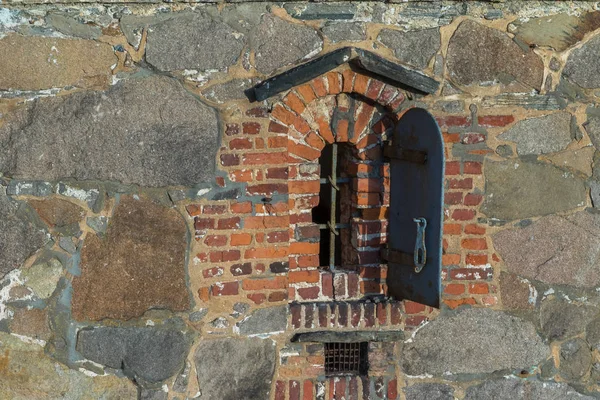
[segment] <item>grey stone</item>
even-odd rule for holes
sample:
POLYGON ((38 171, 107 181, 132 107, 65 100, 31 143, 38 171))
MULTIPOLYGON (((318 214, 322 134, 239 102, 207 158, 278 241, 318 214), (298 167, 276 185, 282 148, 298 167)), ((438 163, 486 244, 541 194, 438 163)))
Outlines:
POLYGON ((572 174, 548 164, 539 163, 520 158, 498 162, 486 160, 484 165, 486 182, 486 193, 481 211, 489 217, 505 220, 512 220, 547 215, 580 207, 586 204, 587 196, 584 181, 572 174))
POLYGON ((600 318, 596 318, 587 325, 586 330, 586 338, 589 344, 596 349, 600 350, 600 318))
POLYGON ((599 209, 600 207, 600 182, 597 180, 593 180, 587 183, 590 188, 590 195, 594 208, 599 209))
POLYGON ((140 388, 139 391, 139 400, 167 400, 169 394, 161 389, 150 389, 140 388))
POLYGON ((210 322, 212 327, 219 329, 224 329, 228 327, 229 326, 229 322, 226 318, 222 317, 219 317, 210 322))
POLYGON ((560 112, 546 116, 526 119, 518 122, 507 131, 498 136, 499 139, 515 142, 517 147, 517 152, 519 155, 552 153, 563 150, 567 147, 572 140, 571 133, 571 114, 566 112, 560 112))
POLYGON ((596 149, 600 149, 600 117, 598 116, 588 115, 587 121, 583 125, 585 130, 596 149))
POLYGON ((600 88, 600 36, 595 36, 579 48, 576 49, 571 52, 563 70, 563 75, 576 84, 586 89, 595 88, 600 88))
POLYGON ((190 363, 186 361, 186 364, 184 369, 177 377, 173 385, 173 389, 175 392, 184 393, 187 389, 189 382, 190 375, 191 365, 190 363))
POLYGON ((512 147, 509 145, 501 145, 496 148, 496 152, 499 156, 507 158, 513 156, 514 154, 512 147))
POLYGON ((425 399, 430 400, 454 400, 454 388, 448 385, 435 383, 425 383, 423 384, 418 384, 412 385, 403 389, 406 396, 406 400, 421 400, 425 399))
POLYGON ((464 112, 464 102, 459 100, 453 100, 451 101, 440 101, 436 103, 435 102, 435 107, 440 109, 445 112, 454 114, 455 113, 459 113, 464 112))
POLYGON ((592 165, 595 148, 592 146, 588 146, 580 149, 571 151, 569 150, 547 156, 546 159, 559 167, 568 169, 579 172, 589 177, 593 174, 592 165))
POLYGON ((589 322, 598 315, 599 311, 596 307, 573 304, 564 300, 552 299, 543 301, 540 310, 540 323, 543 334, 551 341, 558 340, 562 340, 579 334, 583 332, 589 322))
POLYGON ((285 331, 287 324, 288 305, 272 307, 258 309, 252 312, 248 317, 236 324, 241 335, 252 336, 264 334, 272 334, 285 331))
POLYGON ((355 15, 358 4, 352 3, 322 4, 316 3, 287 3, 283 5, 289 15, 296 19, 305 20, 346 20, 353 19, 355 15))
POLYGON ((265 2, 261 2, 259 3, 226 4, 219 10, 220 7, 208 8, 207 13, 213 13, 219 17, 227 24, 236 30, 245 34, 250 33, 251 29, 260 23, 260 19, 263 14, 267 13, 271 5, 265 2))
POLYGON ((35 181, 31 182, 22 182, 15 180, 11 180, 7 189, 7 194, 12 196, 16 196, 29 195, 39 197, 43 197, 51 195, 54 191, 52 183, 35 181))
POLYGON ((36 178, 52 181, 61 179, 104 180, 147 186, 192 185, 213 179, 219 136, 216 112, 198 101, 173 79, 160 76, 120 81, 105 92, 80 92, 72 95, 36 101, 0 128, 0 170, 8 176, 27 179, 36 178))
POLYGON ((344 42, 358 42, 366 39, 366 33, 364 24, 359 22, 329 22, 321 29, 324 35, 333 43, 344 42))
POLYGON ((98 233, 105 233, 108 225, 108 218, 105 216, 100 216, 96 217, 88 217, 86 220, 87 225, 91 228, 98 233))
POLYGON ((4 187, 0 186, 0 278, 4 277, 5 274, 13 270, 22 266, 22 264, 48 241, 45 232, 41 229, 33 225, 19 209, 27 207, 18 202, 14 201, 6 196, 4 187))
POLYGON ((202 95, 206 97, 209 100, 221 104, 230 101, 244 99, 248 99, 244 91, 253 86, 255 80, 249 79, 235 79, 228 82, 211 86, 209 88, 202 90, 202 95))
POLYGON ((58 260, 54 258, 46 262, 39 262, 28 268, 22 269, 21 276, 25 285, 31 289, 38 298, 45 299, 51 296, 57 286, 59 280, 62 275, 63 269, 62 264, 58 260))
POLYGON ((368 342, 396 342, 404 340, 404 332, 400 331, 364 331, 346 332, 324 331, 313 331, 309 332, 299 333, 294 335, 291 341, 294 342, 321 343, 336 342, 345 343, 368 342))
POLYGON ((236 63, 240 57, 245 43, 245 36, 241 33, 235 31, 228 25, 205 14, 197 13, 183 13, 174 17, 150 26, 146 46, 146 60, 157 68, 164 71, 191 69, 203 71, 218 69, 224 69, 236 63))
POLYGON ((427 67, 431 59, 439 49, 441 41, 440 36, 439 29, 429 29, 405 32, 387 29, 383 29, 379 35, 377 40, 387 47, 393 50, 396 57, 401 61, 418 68, 423 69, 427 67))
POLYGON ((511 83, 518 82, 534 88, 540 90, 542 85, 544 68, 542 60, 532 50, 524 51, 503 32, 482 25, 470 20, 465 20, 459 26, 450 40, 447 55, 447 68, 451 77, 456 83, 464 85, 477 85, 501 82, 511 83), (502 57, 497 56, 502 53, 502 57))
POLYGON ((592 364, 592 354, 589 346, 586 341, 580 338, 576 338, 567 341, 562 344, 560 350, 560 365, 559 370, 562 377, 568 381, 573 381, 581 379, 590 369, 592 364))
POLYGON ((547 382, 543 382, 535 380, 522 380, 514 378, 505 378, 507 379, 488 380, 479 385, 473 386, 467 389, 464 399, 467 400, 593 400, 593 397, 581 395, 568 385, 563 383, 547 382))
POLYGON ((199 387, 203 397, 210 399, 232 399, 245 400, 268 399, 276 362, 275 345, 273 341, 254 338, 237 339, 225 338, 223 339, 201 341, 195 353, 194 358, 199 387))
POLYGON ((5 399, 23 400, 52 399, 72 400, 91 399, 136 399, 136 389, 134 384, 126 378, 121 378, 111 375, 91 377, 82 372, 75 369, 71 369, 44 354, 44 348, 38 344, 26 343, 14 336, 0 331, 0 352, 3 356, 2 361, 3 368, 0 372, 0 398, 5 399))
POLYGON ((529 322, 502 312, 489 309, 465 309, 454 315, 442 315, 416 332, 412 342, 405 344, 401 364, 404 371, 410 375, 424 375, 443 376, 448 373, 453 374, 478 374, 504 370, 525 369, 538 364, 550 355, 549 349, 537 334, 533 325, 529 322))
POLYGON ((529 19, 525 22, 514 22, 515 34, 518 39, 531 46, 545 46, 554 48, 557 51, 563 51, 583 39, 586 34, 600 27, 600 12, 591 12, 579 16, 564 14, 558 14, 536 18, 529 19))
POLYGON ((322 47, 322 40, 314 29, 308 26, 285 21, 270 14, 264 14, 260 24, 254 29, 252 34, 251 45, 255 55, 255 67, 259 72, 267 75, 284 66, 289 65, 307 57, 314 55, 321 51, 322 47))
POLYGON ((592 287, 600 284, 600 274, 598 274, 598 257, 600 253, 600 231, 596 226, 599 216, 585 211, 576 214, 571 220, 558 216, 550 216, 544 217, 523 228, 516 228, 504 230, 492 235, 493 245, 503 259, 509 271, 528 278, 551 284, 561 284, 579 287, 592 287))
POLYGON ((552 94, 546 95, 526 93, 506 93, 491 97, 484 97, 484 98, 481 104, 483 108, 500 107, 522 107, 527 109, 544 110, 556 110, 563 109, 565 105, 563 101, 557 96, 552 94))
POLYGON ((102 34, 101 27, 81 22, 74 18, 66 14, 53 12, 46 15, 46 22, 60 32, 68 36, 72 36, 87 39, 97 39, 102 34))
POLYGON ((198 322, 202 320, 207 314, 208 312, 208 308, 204 308, 197 311, 190 313, 189 318, 190 321, 193 322, 198 322))
POLYGON ((511 273, 501 272, 500 277, 500 290, 504 306, 509 309, 516 309, 529 310, 535 307, 537 300, 537 290, 533 287, 529 281, 511 273))
POLYGON ((60 237, 59 240, 59 246, 64 250, 71 254, 75 253, 77 249, 74 243, 73 242, 73 238, 71 237, 60 237))
POLYGON ((111 368, 122 369, 125 374, 143 383, 158 383, 174 375, 183 369, 185 360, 191 345, 191 340, 180 331, 152 327, 134 328, 112 327, 99 327, 79 331, 77 338, 77 351, 81 353, 83 357, 111 368))
POLYGON ((234 312, 239 314, 243 314, 247 313, 250 308, 250 306, 248 303, 244 303, 238 302, 239 303, 235 303, 233 307, 234 312))
POLYGON ((549 66, 550 70, 557 72, 560 68, 560 62, 556 57, 552 57, 549 63, 549 66))

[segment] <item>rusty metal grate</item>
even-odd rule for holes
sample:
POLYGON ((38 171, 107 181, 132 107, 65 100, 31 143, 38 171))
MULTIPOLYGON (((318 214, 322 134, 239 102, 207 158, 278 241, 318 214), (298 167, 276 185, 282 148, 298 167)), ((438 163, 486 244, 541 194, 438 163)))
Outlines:
POLYGON ((368 368, 367 358, 368 346, 368 342, 343 343, 337 342, 325 343, 325 371, 327 376, 338 375, 366 375, 368 368))

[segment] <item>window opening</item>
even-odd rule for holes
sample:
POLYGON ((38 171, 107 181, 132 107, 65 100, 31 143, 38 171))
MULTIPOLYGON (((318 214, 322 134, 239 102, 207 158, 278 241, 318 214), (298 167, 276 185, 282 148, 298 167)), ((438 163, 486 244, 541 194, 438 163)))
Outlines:
POLYGON ((330 343, 325 343, 325 372, 327 376, 352 375, 358 375, 365 376, 368 372, 368 342, 358 342, 350 343, 332 342, 330 343))
POLYGON ((323 149, 319 160, 320 166, 320 194, 319 205, 313 209, 313 220, 318 226, 320 230, 320 247, 319 258, 320 266, 327 267, 333 271, 335 267, 341 265, 342 251, 341 230, 350 228, 350 223, 346 221, 341 221, 340 204, 340 194, 341 186, 349 183, 349 178, 340 176, 339 152, 338 143, 333 143, 328 145, 323 149))

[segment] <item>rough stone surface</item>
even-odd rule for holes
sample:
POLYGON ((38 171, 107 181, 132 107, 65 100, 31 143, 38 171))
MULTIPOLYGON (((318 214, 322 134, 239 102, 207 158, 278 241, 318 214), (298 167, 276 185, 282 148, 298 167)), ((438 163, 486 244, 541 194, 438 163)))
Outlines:
POLYGON ((173 376, 184 368, 185 359, 190 347, 190 340, 180 331, 150 327, 138 328, 101 327, 97 328, 80 330, 77 337, 77 351, 90 360, 115 369, 122 369, 126 375, 144 383, 157 383, 173 376))
POLYGON ((600 350, 600 318, 596 318, 586 326, 586 338, 589 344, 599 350, 600 350))
POLYGON ((52 99, 43 99, 35 102, 0 127, 0 171, 9 176, 24 179, 41 179, 51 181, 66 179, 119 181, 123 183, 148 186, 193 185, 201 181, 209 181, 213 175, 219 133, 215 112, 195 99, 174 80, 166 77, 153 76, 120 82, 105 92, 83 92, 52 99))
POLYGON ((206 340, 200 343, 194 356, 199 387, 203 396, 209 399, 235 399, 244 400, 265 399, 269 398, 269 393, 276 362, 276 355, 274 341, 255 338, 240 339, 225 338, 224 339, 206 340))
POLYGON ((564 111, 546 116, 522 120, 517 123, 507 131, 498 136, 500 139, 515 142, 517 147, 517 152, 519 155, 552 153, 565 149, 572 140, 570 128, 571 122, 571 114, 564 111))
POLYGON ((417 384, 404 388, 404 391, 406 396, 406 400, 420 400, 424 399, 431 400, 454 400, 454 389, 450 386, 444 384, 432 383, 427 383, 423 384, 417 384))
POLYGON ((250 79, 235 79, 225 83, 214 85, 202 91, 202 95, 206 97, 209 100, 221 104, 229 101, 247 99, 245 91, 253 86, 254 81, 250 79))
POLYGON ((563 383, 543 382, 532 380, 523 380, 510 378, 508 379, 488 380, 479 385, 468 388, 466 392, 465 400, 593 400, 593 397, 581 395, 568 385, 563 383))
POLYGON ((24 261, 47 242, 44 232, 25 219, 22 213, 18 212, 19 204, 6 197, 4 188, 0 186, 0 278, 10 271, 17 268, 21 267, 24 261))
POLYGON ((62 264, 56 259, 52 259, 46 262, 39 262, 28 268, 21 270, 21 277, 25 285, 31 289, 38 298, 44 299, 50 297, 56 288, 63 271, 62 264))
POLYGON ((541 89, 543 77, 543 61, 532 51, 524 51, 504 33, 469 20, 466 20, 460 24, 449 43, 447 58, 447 67, 452 78, 457 84, 468 85, 495 82, 500 79, 505 83, 516 81, 537 89, 541 89), (502 53, 502 57, 497 56, 502 53))
POLYGON ((592 165, 595 149, 591 146, 576 150, 562 152, 552 155, 546 157, 548 160, 557 166, 580 172, 588 177, 592 175, 592 165))
POLYGON ((71 85, 81 87, 100 87, 105 86, 110 82, 111 66, 117 63, 117 59, 110 45, 93 41, 44 37, 27 37, 19 35, 8 35, 0 40, 0 54, 12 56, 0 57, 0 89, 37 90, 71 85), (23 74, 24 69, 29 72, 23 74))
POLYGON ((509 271, 528 278, 551 284, 563 284, 581 287, 592 287, 600 283, 600 275, 598 271, 598 256, 600 252, 600 230, 597 226, 600 216, 585 211, 576 214, 574 219, 569 220, 559 216, 547 216, 523 228, 508 229, 492 235, 493 245, 503 259, 509 271))
POLYGON ((383 29, 377 39, 387 47, 393 50, 396 57, 401 61, 418 68, 423 69, 427 67, 431 59, 439 49, 441 41, 440 34, 438 29, 429 29, 405 32, 387 29, 383 29))
POLYGON ((489 309, 466 309, 455 315, 441 316, 418 331, 411 343, 405 344, 401 363, 405 372, 410 375, 426 375, 441 376, 447 373, 456 374, 477 374, 509 369, 528 368, 539 363, 549 356, 549 350, 535 331, 533 324, 502 312, 489 309))
POLYGON ((83 373, 66 367, 45 356, 43 348, 39 345, 23 343, 16 337, 0 332, 0 398, 18 400, 44 400, 48 399, 87 400, 105 399, 109 400, 128 399, 136 399, 136 390, 135 385, 125 378, 120 378, 110 375, 92 378, 83 373))
POLYGON ((563 340, 579 334, 583 332, 589 322, 599 314, 599 309, 595 307, 574 304, 561 300, 554 299, 550 300, 546 300, 542 303, 540 311, 540 323, 543 334, 550 340, 563 340))
POLYGON ((600 149, 600 116, 589 116, 584 126, 585 130, 596 149, 600 149))
POLYGON ((305 58, 318 53, 322 47, 322 41, 315 30, 309 26, 292 23, 285 21, 270 14, 265 14, 262 18, 260 24, 253 30, 251 44, 255 54, 255 65, 257 70, 262 73, 267 75, 272 73, 279 68, 299 61, 305 58))
POLYGON ((366 33, 364 24, 357 22, 329 22, 322 29, 323 34, 332 42, 335 43, 347 41, 352 42, 362 41, 366 39, 366 33))
POLYGON ((245 42, 245 36, 233 29, 228 25, 209 16, 201 13, 184 13, 150 26, 147 42, 146 53, 147 62, 164 71, 191 69, 203 71, 217 69, 223 69, 235 64, 241 55, 245 42))
POLYGON ((486 160, 485 165, 486 193, 481 211, 487 216, 504 220, 513 220, 546 215, 583 206, 586 202, 586 190, 583 180, 549 164, 538 163, 521 159, 516 159, 498 162, 486 160))
POLYGON ((534 308, 537 300, 537 291, 528 281, 514 274, 510 273, 502 272, 500 276, 500 290, 504 306, 509 309, 521 309, 525 310, 534 308))
POLYGON ((525 22, 514 22, 514 32, 517 38, 528 45, 551 47, 557 51, 563 51, 583 39, 586 34, 600 27, 600 12, 592 12, 579 16, 563 14, 558 14, 536 18, 529 19, 525 22))
POLYGON ((48 321, 48 314, 47 310, 38 309, 33 309, 29 310, 25 309, 19 309, 15 310, 13 317, 10 323, 10 329, 11 333, 17 334, 38 340, 47 341, 52 335, 48 321))
POLYGON ((123 196, 116 208, 109 224, 105 238, 101 239, 94 235, 87 235, 81 254, 81 276, 73 278, 73 298, 72 302, 73 316, 78 320, 99 320, 105 318, 127 319, 141 315, 150 308, 164 308, 176 311, 183 311, 189 308, 190 303, 186 282, 185 258, 187 246, 185 221, 177 211, 158 205, 147 199, 136 200, 132 197, 123 196))
POLYGON ((281 332, 285 331, 287 324, 287 317, 288 305, 273 307, 259 309, 253 312, 246 318, 237 324, 240 334, 250 336, 281 332))
POLYGON ((70 225, 79 223, 83 219, 85 212, 82 208, 75 204, 68 201, 56 198, 50 198, 52 199, 38 200, 30 200, 29 203, 36 211, 42 220, 50 227, 54 227, 61 228, 70 225))
POLYGON ((46 22, 52 26, 52 27, 65 35, 86 39, 96 39, 101 36, 102 32, 100 27, 89 24, 83 23, 65 13, 53 12, 46 15, 46 22))
POLYGON ((563 70, 563 75, 573 82, 584 88, 600 88, 600 36, 595 36, 581 47, 576 49, 571 52, 563 70))
POLYGON ((580 379, 588 372, 592 364, 592 354, 589 346, 586 341, 580 338, 576 338, 565 342, 561 345, 560 352, 560 374, 565 380, 572 381, 580 379))

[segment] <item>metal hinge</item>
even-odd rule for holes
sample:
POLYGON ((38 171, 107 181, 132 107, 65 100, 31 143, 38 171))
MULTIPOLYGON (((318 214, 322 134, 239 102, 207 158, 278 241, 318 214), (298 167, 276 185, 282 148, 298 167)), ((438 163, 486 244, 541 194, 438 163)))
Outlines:
POLYGON ((394 146, 391 142, 387 142, 384 146, 384 156, 392 159, 406 161, 419 164, 425 164, 427 161, 427 152, 418 150, 404 148, 399 146, 394 146))

